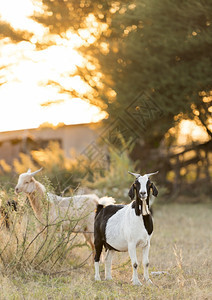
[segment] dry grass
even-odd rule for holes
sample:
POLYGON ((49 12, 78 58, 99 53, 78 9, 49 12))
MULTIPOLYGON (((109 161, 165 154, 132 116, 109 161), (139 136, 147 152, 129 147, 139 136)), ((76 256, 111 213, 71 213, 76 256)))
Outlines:
MULTIPOLYGON (((103 281, 96 284, 93 279, 94 275, 94 271, 91 259, 88 264, 78 269, 63 273, 59 273, 53 276, 47 276, 29 269, 25 273, 24 271, 0 275, 0 299, 92 299, 182 299, 212 299, 212 204, 171 204, 169 205, 163 205, 155 207, 155 228, 150 251, 150 272, 155 271, 166 271, 167 274, 156 276, 150 275, 155 285, 138 287, 132 286, 130 281, 132 274, 131 266, 127 254, 117 253, 114 258, 113 271, 114 280, 109 282, 103 281)), ((83 258, 90 252, 85 248, 76 250, 83 258)), ((141 253, 138 248, 138 256, 140 262, 141 260, 141 253)), ((140 278, 142 278, 142 266, 139 269, 140 278)), ((102 278, 104 277, 102 265, 102 278)))

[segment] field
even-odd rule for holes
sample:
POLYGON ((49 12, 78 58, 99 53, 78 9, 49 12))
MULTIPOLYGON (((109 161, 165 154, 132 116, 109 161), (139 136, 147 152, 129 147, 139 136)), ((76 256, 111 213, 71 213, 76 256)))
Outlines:
MULTIPOLYGON (((155 228, 150 251, 150 276, 155 285, 147 286, 144 283, 142 287, 132 286, 130 281, 132 274, 129 258, 127 254, 116 253, 114 256, 113 267, 113 281, 94 282, 94 270, 91 257, 87 264, 80 268, 64 273, 59 273, 51 276, 30 270, 0 275, 0 299, 101 299, 191 299, 212 299, 212 204, 163 204, 156 206, 154 214, 155 228), (164 271, 165 273, 157 275, 151 272, 156 272, 158 271, 164 271)), ((137 250, 139 262, 141 261, 141 250, 137 250)), ((139 268, 139 276, 142 280, 142 265, 139 268)), ((88 249, 84 248, 81 255, 87 255, 88 249)), ((101 270, 102 280, 104 277, 104 269, 102 265, 101 270)))

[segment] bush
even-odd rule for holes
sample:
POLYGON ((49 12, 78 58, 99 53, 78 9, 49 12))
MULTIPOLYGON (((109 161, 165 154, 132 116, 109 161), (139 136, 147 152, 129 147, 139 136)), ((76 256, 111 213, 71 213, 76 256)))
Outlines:
POLYGON ((117 151, 117 149, 111 148, 109 150, 110 163, 109 167, 103 170, 97 171, 94 170, 92 179, 85 178, 82 182, 82 185, 87 187, 95 191, 99 196, 103 196, 107 195, 115 198, 117 202, 129 202, 129 198, 128 194, 129 188, 132 183, 134 179, 128 172, 129 171, 135 172, 136 168, 136 162, 131 161, 129 154, 131 151, 133 146, 129 147, 123 140, 120 142, 124 143, 123 147, 124 151, 122 152, 117 151))
MULTIPOLYGON (((82 257, 77 256, 73 249, 85 246, 86 245, 79 235, 73 232, 77 222, 76 217, 70 218, 66 217, 70 223, 69 229, 61 234, 60 230, 61 220, 55 221, 53 225, 47 222, 43 225, 35 216, 25 196, 21 195, 18 197, 17 212, 7 205, 7 201, 12 198, 7 191, 1 188, 0 235, 0 269, 4 272, 13 272, 17 270, 23 270, 34 269, 48 273, 61 270, 65 265, 65 268, 70 267, 76 267, 78 263, 82 263, 82 257), (6 227, 4 216, 8 217, 9 228, 6 227)), ((46 205, 45 208, 45 212, 46 220, 48 220, 49 210, 49 205, 46 205)), ((48 179, 45 177, 45 184, 47 191, 52 190, 51 186, 48 186, 48 179)), ((47 199, 43 200, 48 204, 47 199)), ((87 256, 91 254, 90 250, 87 256)))
POLYGON ((69 190, 69 189, 74 190, 80 184, 81 180, 85 175, 90 168, 90 163, 84 157, 80 156, 76 156, 73 158, 66 158, 64 151, 60 147, 58 142, 51 141, 48 145, 47 148, 34 151, 31 151, 30 156, 21 152, 20 159, 14 159, 14 166, 15 172, 19 174, 25 172, 30 168, 32 171, 37 169, 43 167, 42 174, 46 175, 49 179, 57 194, 63 194, 69 190))

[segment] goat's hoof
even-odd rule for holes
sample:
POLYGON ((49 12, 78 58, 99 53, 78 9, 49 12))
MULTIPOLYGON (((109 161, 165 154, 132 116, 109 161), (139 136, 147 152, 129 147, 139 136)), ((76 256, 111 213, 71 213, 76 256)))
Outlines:
POLYGON ((100 276, 95 276, 95 281, 101 281, 101 280, 100 276))
POLYGON ((112 276, 109 276, 105 277, 105 280, 112 280, 113 279, 112 276))
POLYGON ((133 285, 142 286, 142 283, 138 280, 134 281, 133 280, 133 285))

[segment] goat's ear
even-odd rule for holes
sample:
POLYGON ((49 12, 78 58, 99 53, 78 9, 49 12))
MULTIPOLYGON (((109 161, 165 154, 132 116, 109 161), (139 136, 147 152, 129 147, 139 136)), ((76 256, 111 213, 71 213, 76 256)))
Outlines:
POLYGON ((128 194, 132 201, 134 199, 135 195, 135 187, 133 183, 132 186, 131 186, 129 191, 128 194))
POLYGON ((158 191, 154 184, 152 182, 151 188, 152 186, 152 193, 154 197, 155 195, 155 198, 158 194, 158 191))

